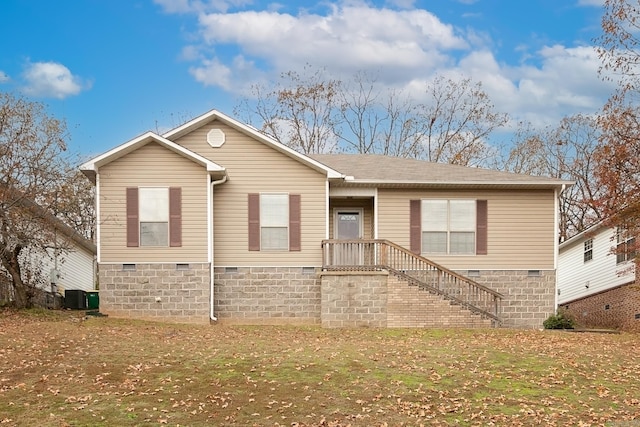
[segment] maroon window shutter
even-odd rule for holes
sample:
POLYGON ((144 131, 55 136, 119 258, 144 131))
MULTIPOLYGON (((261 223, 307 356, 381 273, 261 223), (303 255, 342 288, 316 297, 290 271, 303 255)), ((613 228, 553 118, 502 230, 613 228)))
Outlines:
POLYGON ((182 224, 181 207, 182 203, 181 196, 181 187, 171 187, 169 190, 169 243, 170 247, 182 247, 182 224))
POLYGON ((476 220, 477 224, 476 229, 476 255, 487 255, 488 251, 487 245, 488 236, 487 231, 488 213, 487 204, 487 200, 477 200, 476 205, 477 210, 476 215, 476 220))
POLYGON ((421 252, 421 200, 410 200, 410 249, 413 253, 418 254, 422 253, 421 252))
POLYGON ((248 251, 260 251, 260 205, 259 194, 249 194, 248 197, 248 251))
POLYGON ((301 251, 301 195, 291 194, 289 197, 289 251, 301 251))
POLYGON ((134 187, 126 188, 126 214, 127 220, 126 233, 127 247, 139 247, 139 209, 138 188, 134 187))

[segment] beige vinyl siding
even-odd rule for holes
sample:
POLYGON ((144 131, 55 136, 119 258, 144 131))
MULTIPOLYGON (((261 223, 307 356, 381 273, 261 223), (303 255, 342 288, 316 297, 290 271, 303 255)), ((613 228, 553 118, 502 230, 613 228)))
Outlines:
POLYGON ((489 191, 423 191, 425 192, 382 189, 378 192, 379 224, 379 236, 409 248, 409 200, 430 198, 453 199, 480 199, 488 201, 488 255, 468 256, 455 255, 443 256, 425 256, 452 269, 491 269, 495 270, 510 269, 542 270, 554 268, 555 210, 554 191, 517 191, 511 190, 489 191))
POLYGON ((155 143, 150 143, 135 151, 100 168, 99 172, 100 196, 100 215, 101 263, 116 262, 131 263, 154 262, 176 262, 180 263, 197 262, 207 262, 208 249, 207 240, 207 173, 204 167, 155 143), (126 187, 182 187, 182 247, 126 247, 126 187))
POLYGON ((177 140, 180 145, 199 154, 224 167, 228 174, 228 182, 214 187, 214 266, 321 266, 321 240, 325 238, 325 215, 326 211, 325 188, 326 176, 256 140, 250 138, 230 127, 215 121, 177 140), (301 251, 248 251, 248 194, 259 192, 301 194, 301 251), (206 141, 207 133, 213 128, 220 128, 226 135, 226 143, 218 148, 211 148, 206 141))

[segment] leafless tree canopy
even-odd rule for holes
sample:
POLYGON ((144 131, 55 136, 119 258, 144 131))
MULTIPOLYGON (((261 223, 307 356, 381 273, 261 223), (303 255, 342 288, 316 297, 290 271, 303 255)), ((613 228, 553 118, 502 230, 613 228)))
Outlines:
POLYGON ((563 240, 583 230, 602 217, 594 199, 599 195, 593 179, 594 167, 592 154, 601 138, 596 118, 580 115, 565 117, 557 126, 539 130, 526 123, 519 123, 509 148, 505 149, 488 143, 494 132, 507 124, 509 115, 496 111, 481 83, 462 77, 456 80, 439 76, 425 86, 423 96, 418 97, 393 89, 383 90, 375 78, 364 72, 358 73, 349 81, 332 80, 316 69, 307 79, 295 73, 285 73, 281 82, 273 88, 255 87, 251 99, 245 99, 236 110, 243 113, 249 121, 257 117, 263 130, 285 144, 304 153, 333 152, 373 153, 469 166, 479 166, 514 172, 566 179, 577 183, 565 190, 560 202, 561 215, 560 236, 563 240))
POLYGON ((54 225, 60 218, 70 220, 75 216, 75 221, 69 221, 70 225, 78 226, 81 221, 85 225, 93 223, 93 202, 83 207, 84 211, 78 208, 81 198, 92 193, 87 179, 85 185, 73 181, 76 171, 64 156, 66 149, 65 140, 67 136, 65 123, 48 115, 43 105, 0 92, 0 266, 11 278, 15 293, 15 304, 20 307, 29 307, 37 281, 48 275, 36 270, 31 261, 34 257, 45 257, 53 250, 65 251, 54 225), (82 216, 81 220, 75 215, 82 216))
POLYGON ((295 72, 284 73, 280 82, 270 88, 255 85, 250 99, 246 99, 235 109, 236 114, 244 116, 249 123, 259 121, 258 127, 281 142, 303 153, 335 152, 374 153, 464 165, 479 165, 495 153, 487 143, 490 134, 507 123, 508 114, 495 112, 493 105, 479 83, 475 83, 466 77, 456 80, 439 77, 425 87, 419 103, 415 97, 401 91, 382 89, 374 77, 362 72, 345 82, 328 77, 324 71, 307 68, 303 77, 295 72))
POLYGON ((560 240, 562 241, 584 230, 602 219, 602 213, 595 200, 601 193, 598 186, 594 181, 595 165, 593 154, 599 144, 601 133, 597 118, 581 115, 575 115, 562 119, 558 125, 540 130, 533 129, 529 124, 521 123, 514 137, 512 146, 505 158, 497 161, 494 167, 516 173, 553 177, 573 181, 574 185, 567 187, 560 200, 560 240))

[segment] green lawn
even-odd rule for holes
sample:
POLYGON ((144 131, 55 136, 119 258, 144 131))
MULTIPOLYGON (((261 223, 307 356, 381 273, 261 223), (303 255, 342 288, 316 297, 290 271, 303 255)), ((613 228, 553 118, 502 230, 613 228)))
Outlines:
POLYGON ((0 311, 0 426, 120 426, 155 425, 188 426, 370 426, 431 425, 640 426, 640 335, 497 329, 475 330, 407 329, 322 329, 318 327, 273 327, 190 326, 99 318, 80 319, 78 313, 33 311, 26 312, 0 311))

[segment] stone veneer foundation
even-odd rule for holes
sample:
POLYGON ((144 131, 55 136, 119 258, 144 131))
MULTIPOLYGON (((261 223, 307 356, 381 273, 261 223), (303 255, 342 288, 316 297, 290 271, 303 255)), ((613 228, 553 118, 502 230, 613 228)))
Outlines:
MULTIPOLYGON (((493 326, 491 321, 409 284, 402 280, 384 272, 322 272, 322 325, 326 327, 355 327, 359 326, 380 327, 457 327, 468 328, 493 326)), ((503 294, 504 298, 501 302, 499 312, 502 322, 500 326, 516 328, 541 328, 544 320, 555 312, 555 271, 484 271, 475 273, 473 280, 503 294)), ((466 270, 460 274, 469 274, 466 270)))
POLYGON ((388 290, 388 273, 379 271, 363 272, 351 271, 342 272, 321 272, 322 299, 321 310, 321 322, 323 327, 331 328, 344 327, 387 327, 388 290))
POLYGON ((317 276, 318 269, 297 267, 215 267, 214 272, 215 311, 218 321, 227 324, 320 324, 320 282, 317 276))
MULTIPOLYGON (((215 267, 214 272, 214 315, 221 324, 320 324, 325 327, 491 327, 490 321, 417 288, 385 272, 322 272, 317 268, 285 267, 215 267)), ((209 322, 210 276, 208 264, 139 264, 135 265, 101 264, 99 269, 100 285, 100 311, 116 316, 179 322, 202 323, 209 322)), ((481 271, 471 275, 473 280, 503 294, 499 315, 502 319, 501 327, 524 328, 541 328, 544 320, 555 312, 555 271, 481 271)), ((470 275, 466 270, 459 274, 470 275)))
POLYGON ((460 328, 491 327, 491 320, 482 318, 461 307, 428 292, 421 290, 416 286, 409 286, 406 281, 384 272, 375 271, 369 272, 322 272, 322 327, 358 327, 431 328, 456 327, 460 328))
POLYGON ((555 270, 543 270, 487 271, 481 270, 478 276, 470 277, 468 270, 459 273, 469 277, 473 280, 494 290, 501 293, 504 297, 501 303, 500 314, 502 321, 501 327, 518 328, 542 328, 544 320, 555 313, 555 290, 556 274, 555 270))
POLYGON ((100 300, 100 312, 112 316, 188 323, 209 323, 210 273, 209 264, 183 264, 168 263, 164 264, 99 264, 100 300))

